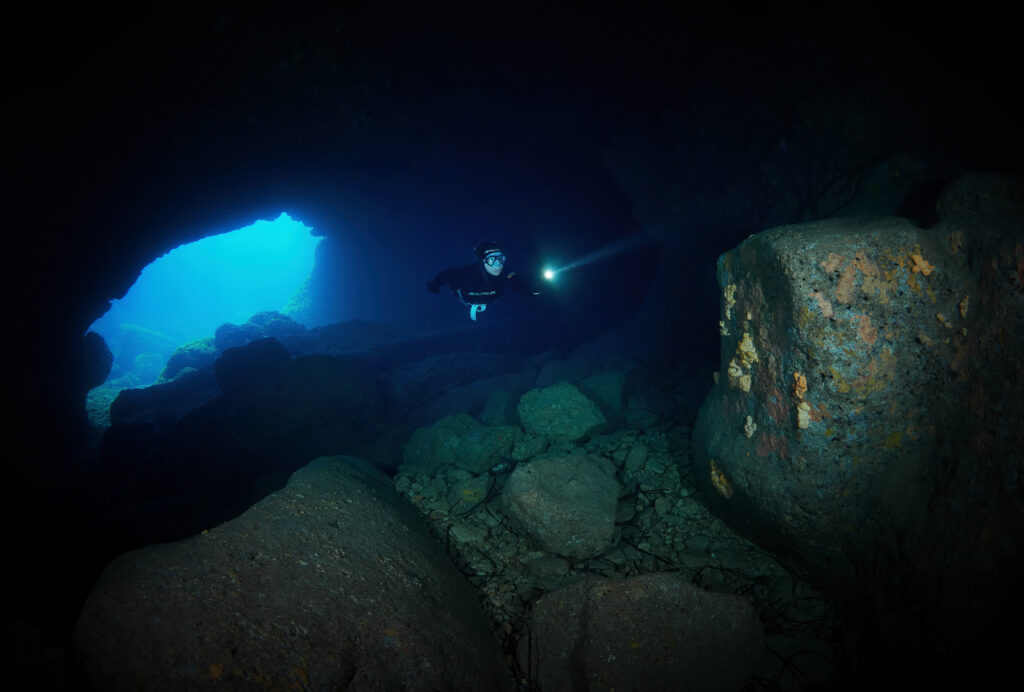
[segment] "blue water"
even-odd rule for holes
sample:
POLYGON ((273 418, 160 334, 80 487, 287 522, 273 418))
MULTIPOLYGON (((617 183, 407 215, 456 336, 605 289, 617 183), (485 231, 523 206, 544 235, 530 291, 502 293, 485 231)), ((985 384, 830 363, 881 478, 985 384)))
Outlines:
POLYGON ((259 311, 278 310, 302 322, 302 290, 309 276, 320 239, 312 236, 310 228, 283 213, 273 221, 262 220, 244 228, 200 240, 174 249, 148 265, 123 299, 112 301, 110 310, 89 328, 104 337, 114 355, 115 363, 108 380, 122 379, 126 386, 143 386, 155 382, 168 358, 178 346, 201 338, 212 337, 217 327, 227 322, 242 324, 259 311))

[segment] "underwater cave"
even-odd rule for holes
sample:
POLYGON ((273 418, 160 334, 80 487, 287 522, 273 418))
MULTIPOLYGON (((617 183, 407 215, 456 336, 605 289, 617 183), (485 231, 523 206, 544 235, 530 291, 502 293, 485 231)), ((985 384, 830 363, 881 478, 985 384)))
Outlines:
POLYGON ((4 616, 5 630, 36 686, 63 689, 289 686, 329 690, 360 679, 366 688, 563 689, 593 674, 624 686, 664 690, 685 678, 694 689, 843 690, 890 684, 996 685, 1017 644, 998 627, 1023 611, 1016 589, 1023 572, 1020 425, 1012 415, 1024 383, 1024 262, 1021 112, 1003 73, 1016 43, 1011 22, 974 8, 956 18, 868 16, 859 8, 760 6, 740 14, 717 8, 511 9, 501 18, 434 7, 385 12, 358 4, 327 10, 218 6, 106 14, 97 33, 79 31, 84 15, 55 18, 24 7, 11 21, 19 36, 3 46, 11 74, 3 115, 10 138, 1 188, 19 229, 8 275, 15 312, 8 338, 16 401, 8 425, 28 454, 9 465, 12 578, 19 597, 4 616), (290 227, 243 250, 235 234, 269 234, 274 218, 290 227), (950 52, 946 38, 983 48, 950 52), (27 69, 42 49, 55 60, 27 69))

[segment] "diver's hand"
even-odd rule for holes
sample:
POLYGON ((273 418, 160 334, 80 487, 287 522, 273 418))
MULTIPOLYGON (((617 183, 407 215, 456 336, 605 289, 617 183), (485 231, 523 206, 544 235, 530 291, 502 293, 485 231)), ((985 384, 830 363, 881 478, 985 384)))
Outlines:
POLYGON ((440 287, 433 282, 428 280, 426 283, 427 287, 430 292, 435 294, 439 293, 440 287))

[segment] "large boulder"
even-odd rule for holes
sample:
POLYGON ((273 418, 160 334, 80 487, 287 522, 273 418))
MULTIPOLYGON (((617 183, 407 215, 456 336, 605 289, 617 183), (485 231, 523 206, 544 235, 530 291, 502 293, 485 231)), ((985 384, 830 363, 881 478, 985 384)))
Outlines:
POLYGON ((226 391, 257 378, 290 360, 291 356, 285 347, 276 339, 272 337, 258 339, 241 346, 226 349, 215 362, 214 369, 219 386, 226 391))
POLYGON ((1024 195, 1018 183, 973 175, 950 187, 939 201, 940 224, 925 231, 900 218, 836 219, 776 228, 753 236, 719 259, 718 278, 723 291, 721 375, 701 409, 694 432, 695 473, 716 506, 742 528, 787 556, 825 585, 857 627, 876 627, 882 642, 900 650, 932 649, 983 634, 1017 587, 1024 522, 1018 478, 1024 477, 1024 427, 1017 413, 1024 376, 1017 346, 1024 341, 1024 195), (885 612, 885 624, 873 623, 885 612))
POLYGON ((487 473, 492 467, 511 456, 514 445, 523 435, 517 426, 485 426, 467 414, 461 413, 452 416, 447 416, 430 426, 416 429, 404 449, 402 466, 406 471, 430 475, 442 468, 458 468, 475 475, 487 473))
POLYGON ((362 460, 344 457, 319 458, 293 475, 285 489, 271 495, 238 518, 177 543, 152 546, 120 556, 104 570, 84 606, 75 632, 74 647, 96 690, 227 688, 409 690, 465 689, 500 690, 512 687, 500 650, 473 591, 430 534, 415 508, 396 492, 387 477, 362 460))
POLYGON ((502 492, 505 509, 511 520, 522 528, 547 550, 572 559, 581 559, 596 556, 611 545, 614 536, 616 508, 620 487, 615 475, 615 465, 607 459, 591 455, 581 454, 540 458, 516 467, 502 492))
POLYGON ((701 590, 673 573, 651 573, 618 581, 593 577, 540 597, 533 605, 528 618, 529 626, 517 646, 519 668, 528 672, 529 679, 541 690, 699 690, 703 692, 734 692, 753 676, 764 654, 762 629, 755 608, 741 596, 713 593, 701 590))
POLYGON ((604 429, 607 421, 596 404, 588 398, 575 386, 567 382, 561 382, 553 386, 531 390, 522 396, 517 407, 519 417, 527 433, 543 437, 554 443, 570 444, 586 440, 604 429))

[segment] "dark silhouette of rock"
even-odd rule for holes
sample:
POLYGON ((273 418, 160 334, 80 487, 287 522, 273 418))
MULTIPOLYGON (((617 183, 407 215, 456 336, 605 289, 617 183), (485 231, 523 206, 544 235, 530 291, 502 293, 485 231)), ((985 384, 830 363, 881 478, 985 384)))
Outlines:
POLYGON ((267 337, 250 342, 242 346, 226 349, 216 361, 214 368, 220 388, 225 391, 241 385, 289 361, 292 357, 282 344, 275 338, 267 337))
POLYGON ((295 474, 285 486, 236 519, 177 543, 150 547, 117 557, 104 571, 83 608, 74 637, 75 648, 96 690, 234 688, 408 690, 511 690, 510 675, 472 589, 431 536, 416 509, 395 491, 388 479, 368 463, 349 457, 319 458, 295 474))
POLYGON ((167 382, 140 389, 126 389, 121 391, 110 407, 110 424, 115 425, 144 420, 177 421, 190 411, 204 404, 222 391, 212 368, 208 367, 200 370, 191 370, 167 382))
POLYGON ((109 427, 104 437, 100 468, 89 497, 101 510, 101 521, 112 534, 124 537, 123 549, 157 541, 178 539, 211 524, 230 519, 284 483, 285 479, 309 459, 328 454, 350 453, 364 455, 387 467, 392 433, 382 424, 384 398, 377 381, 352 362, 331 356, 317 355, 298 358, 235 385, 177 419, 169 416, 145 417, 109 427))
POLYGON ((250 342, 270 337, 280 338, 300 336, 307 333, 306 327, 287 316, 275 311, 264 311, 254 315, 242 325, 237 325, 230 323, 223 324, 215 330, 214 343, 216 348, 221 351, 245 345, 250 342))

